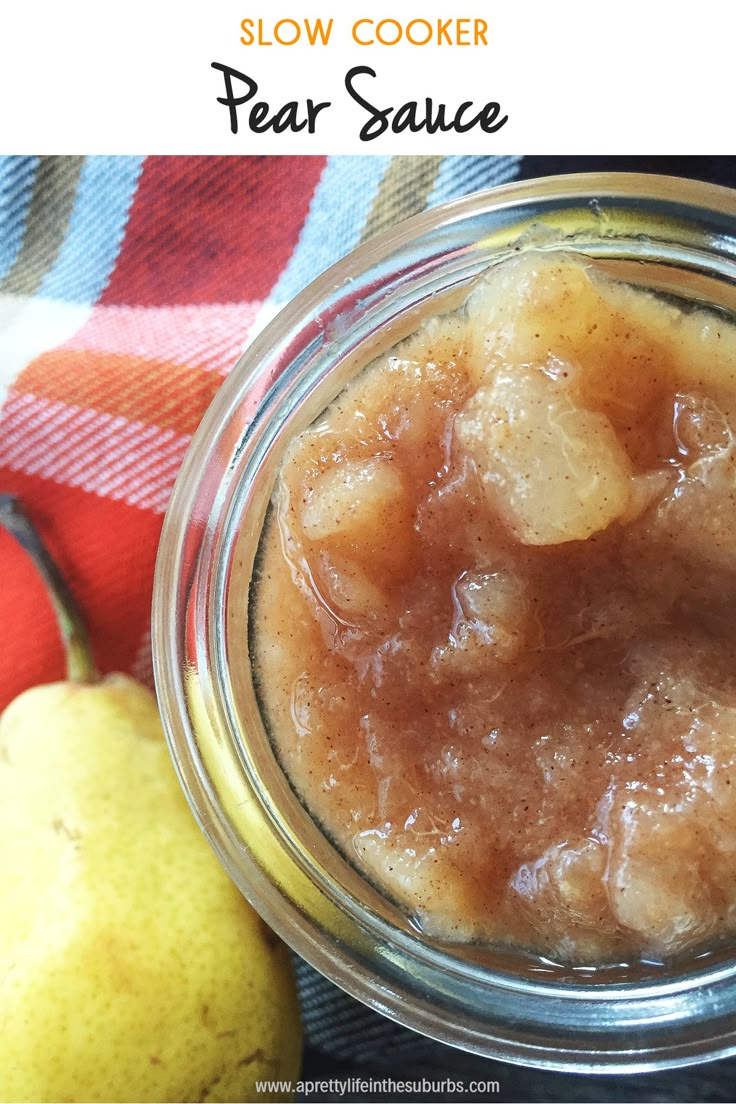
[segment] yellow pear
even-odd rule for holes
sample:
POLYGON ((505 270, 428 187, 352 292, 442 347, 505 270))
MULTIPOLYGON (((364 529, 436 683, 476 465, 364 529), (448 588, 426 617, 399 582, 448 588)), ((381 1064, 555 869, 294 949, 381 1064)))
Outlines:
MULTIPOLYGON (((297 1000, 286 951, 241 896, 215 858, 190 813, 169 759, 153 694, 129 678, 118 674, 95 682, 68 681, 27 690, 0 717, 0 882, 3 894, 0 921, 0 1099, 4 1101, 244 1101, 284 1098, 284 1089, 268 1093, 256 1088, 257 1080, 297 1079, 301 1045, 297 1000)), ((91 675, 84 630, 67 594, 54 587, 72 673, 91 675)), ((0 520, 28 549, 53 586, 55 570, 18 508, 0 495, 0 520)))

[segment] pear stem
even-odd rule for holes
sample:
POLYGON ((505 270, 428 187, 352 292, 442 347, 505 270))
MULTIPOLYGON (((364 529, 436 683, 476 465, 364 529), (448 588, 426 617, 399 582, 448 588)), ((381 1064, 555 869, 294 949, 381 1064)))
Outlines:
POLYGON ((94 663, 88 632, 80 610, 63 576, 18 500, 10 494, 0 494, 0 525, 13 536, 28 554, 43 579, 54 610, 66 653, 68 679, 75 682, 91 683, 97 681, 99 676, 94 663))

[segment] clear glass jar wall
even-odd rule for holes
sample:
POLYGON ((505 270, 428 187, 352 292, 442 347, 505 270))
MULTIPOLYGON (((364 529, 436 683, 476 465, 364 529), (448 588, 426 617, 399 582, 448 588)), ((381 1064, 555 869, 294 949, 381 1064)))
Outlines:
POLYGON ((258 709, 249 662, 248 596, 260 535, 284 447, 318 415, 362 366, 413 331, 422 317, 460 304, 468 284, 481 270, 524 247, 570 249, 590 255, 621 279, 736 312, 736 192, 668 177, 609 175, 550 178, 474 195, 410 220, 360 248, 318 279, 290 304, 248 349, 223 386, 195 437, 174 490, 161 541, 154 593, 153 634, 157 691, 173 756, 195 814, 228 872, 265 919, 294 949, 335 982, 379 1011, 440 1040, 483 1054, 546 1068, 637 1070, 682 1064, 736 1052, 736 962, 727 950, 651 972, 567 969, 521 954, 465 946, 444 947, 421 936, 402 912, 381 896, 333 847, 304 810, 276 761, 258 709))

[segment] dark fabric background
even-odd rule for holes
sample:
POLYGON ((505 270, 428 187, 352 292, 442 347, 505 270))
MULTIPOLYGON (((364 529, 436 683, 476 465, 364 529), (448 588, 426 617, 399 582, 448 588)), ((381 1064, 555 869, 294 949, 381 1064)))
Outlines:
MULTIPOLYGON (((484 1100, 515 1102, 655 1102, 733 1102, 736 1098, 736 1058, 708 1063, 697 1067, 638 1075, 573 1075, 534 1070, 479 1058, 425 1039, 384 1019, 345 995, 301 962, 298 971, 307 1034, 302 1080, 365 1078, 440 1082, 444 1079, 499 1081, 500 1091, 491 1095, 452 1094, 451 1101, 484 1100)), ((601 171, 648 172, 690 177, 736 187, 736 156, 692 157, 527 157, 520 163, 519 179, 564 173, 601 171)), ((301 1100, 358 1101, 396 1100, 396 1094, 320 1092, 301 1095, 301 1100)), ((449 1099, 447 1094, 400 1095, 401 1101, 449 1099)))

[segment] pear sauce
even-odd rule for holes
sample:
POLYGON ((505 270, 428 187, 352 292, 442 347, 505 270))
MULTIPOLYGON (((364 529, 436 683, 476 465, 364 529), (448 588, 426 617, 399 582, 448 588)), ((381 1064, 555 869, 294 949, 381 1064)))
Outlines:
POLYGON ((656 962, 723 943, 736 929, 736 328, 715 312, 681 304, 614 280, 585 258, 555 251, 529 251, 494 267, 475 285, 461 310, 428 320, 409 338, 369 366, 291 446, 283 463, 262 540, 252 643, 262 705, 278 756, 307 810, 355 865, 433 939, 522 949, 569 965, 656 962))

